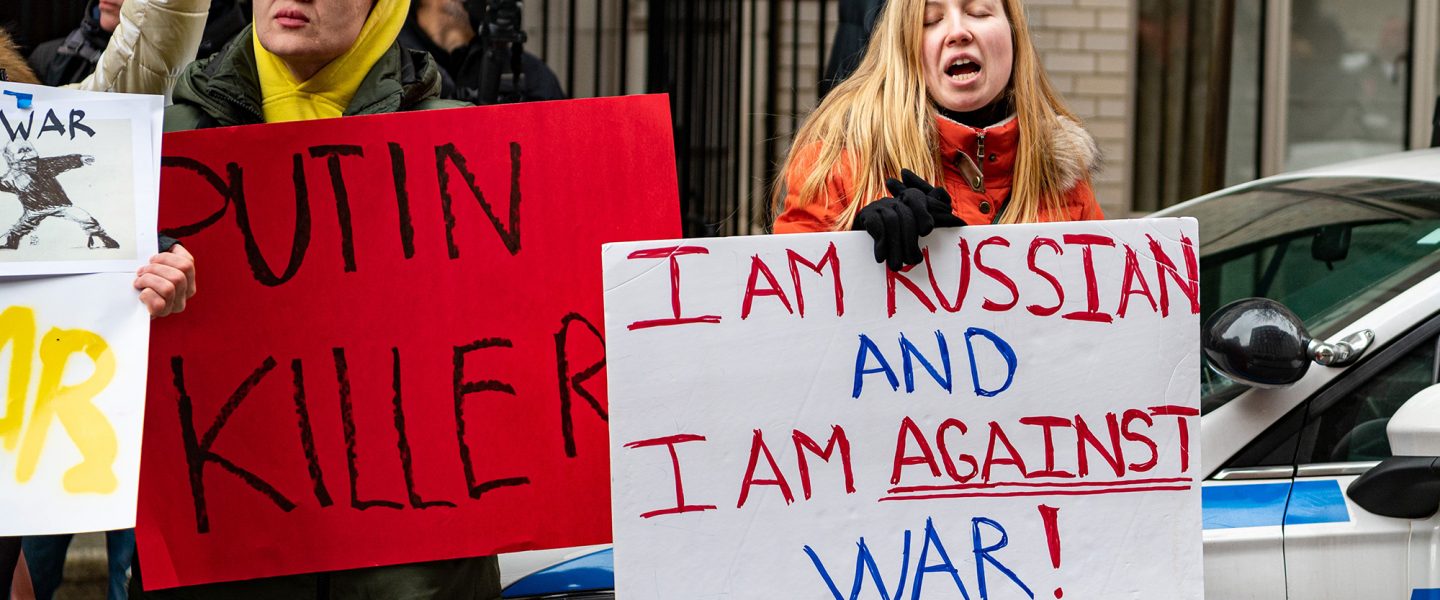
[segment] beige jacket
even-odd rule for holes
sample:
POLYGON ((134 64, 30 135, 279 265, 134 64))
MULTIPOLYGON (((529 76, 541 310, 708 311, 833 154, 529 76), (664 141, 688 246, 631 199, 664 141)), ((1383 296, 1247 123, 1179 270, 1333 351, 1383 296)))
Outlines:
POLYGON ((183 68, 195 59, 210 6, 210 0, 126 0, 122 7, 120 21, 98 63, 95 72, 81 82, 66 87, 81 90, 165 95, 168 105, 173 84, 183 68))

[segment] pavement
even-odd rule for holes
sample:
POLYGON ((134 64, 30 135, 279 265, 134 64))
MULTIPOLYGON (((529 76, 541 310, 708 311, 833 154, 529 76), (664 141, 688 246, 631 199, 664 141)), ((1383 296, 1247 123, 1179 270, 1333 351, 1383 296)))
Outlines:
POLYGON ((108 583, 107 554, 104 533, 77 534, 71 544, 68 552, 62 585, 54 596, 55 600, 105 600, 108 583))

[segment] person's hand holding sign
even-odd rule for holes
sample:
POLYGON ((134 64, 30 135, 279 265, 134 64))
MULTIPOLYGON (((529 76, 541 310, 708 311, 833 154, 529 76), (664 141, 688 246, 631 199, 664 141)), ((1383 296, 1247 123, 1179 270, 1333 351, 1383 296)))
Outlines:
POLYGON ((152 256, 149 263, 138 270, 134 286, 140 293, 140 299, 146 306, 152 317, 162 317, 184 311, 187 302, 195 293, 195 265, 193 257, 183 246, 176 244, 169 249, 152 256))
POLYGON ((886 179, 885 186, 892 196, 871 202, 859 211, 854 221, 853 229, 868 231, 875 240, 874 253, 877 262, 886 263, 891 271, 900 271, 904 266, 917 264, 922 261, 919 239, 930 234, 936 227, 955 227, 967 224, 951 212, 951 198, 944 188, 936 188, 908 169, 902 169, 902 180, 886 179))

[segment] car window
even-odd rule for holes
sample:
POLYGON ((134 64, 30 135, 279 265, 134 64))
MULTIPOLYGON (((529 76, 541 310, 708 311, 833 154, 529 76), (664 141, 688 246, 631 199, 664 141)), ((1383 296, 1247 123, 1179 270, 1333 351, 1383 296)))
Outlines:
POLYGON ((1432 316, 1428 321, 1348 370, 1344 376, 1281 418, 1223 465, 1222 469, 1299 465, 1320 463, 1378 461, 1391 455, 1385 428, 1389 420, 1404 402, 1421 390, 1440 382, 1440 351, 1440 316, 1432 316))
POLYGON ((1385 428, 1391 417, 1413 395, 1426 388, 1436 384, 1436 340, 1432 338, 1420 344, 1355 389, 1334 399, 1329 406, 1313 405, 1301 435, 1300 449, 1297 455, 1297 464, 1337 462, 1378 461, 1392 456, 1385 428))
MULTIPOLYGON (((1201 240, 1201 322, 1227 303, 1247 297, 1267 297, 1281 302, 1298 315, 1312 335, 1323 339, 1423 279, 1440 271, 1440 184, 1409 181, 1347 178, 1310 178, 1244 189, 1170 211, 1163 216, 1194 216, 1199 220, 1201 240)), ((1242 393, 1246 388, 1206 368, 1202 380, 1202 413, 1210 412, 1242 393)))

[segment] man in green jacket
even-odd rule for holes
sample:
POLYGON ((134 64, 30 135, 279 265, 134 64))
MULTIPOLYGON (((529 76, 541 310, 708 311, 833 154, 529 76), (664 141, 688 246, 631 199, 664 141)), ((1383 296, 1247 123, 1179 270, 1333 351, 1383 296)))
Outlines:
MULTIPOLYGON (((185 70, 174 89, 174 104, 165 112, 165 131, 175 131, 315 118, 375 114, 467 106, 460 102, 440 99, 441 73, 428 53, 404 49, 393 41, 408 9, 409 0, 318 0, 308 3, 256 0, 254 4, 255 22, 212 57, 195 61, 185 70), (358 29, 331 59, 314 68, 313 61, 295 60, 293 69, 286 55, 265 50, 266 37, 302 37, 303 32, 295 32, 276 21, 305 23, 303 28, 335 27, 319 23, 323 14, 310 23, 304 15, 289 16, 287 11, 301 12, 305 6, 325 6, 329 3, 375 5, 371 20, 389 5, 399 6, 399 22, 389 40, 377 49, 384 33, 379 26, 365 32, 377 34, 366 40, 358 39, 358 29), (291 97, 302 96, 286 105, 267 107, 266 96, 287 94, 291 97), (361 45, 379 55, 366 70, 361 45), (333 97, 342 97, 349 91, 349 101, 335 113, 333 97), (304 112, 317 104, 332 111, 304 112), (275 68, 276 56, 284 69, 275 68), (312 100, 322 94, 331 98, 312 100), (285 15, 278 18, 265 12, 285 15)), ((346 32, 323 30, 297 42, 303 55, 313 47, 337 43, 329 39, 346 32)), ((333 55, 337 47, 319 56, 333 55)), ((270 102, 284 104, 284 99, 270 102)))
MULTIPOLYGON (((165 112, 165 130, 172 131, 465 106, 459 102, 440 100, 441 73, 426 53, 401 49, 395 41, 408 11, 409 0, 254 0, 254 23, 215 55, 189 65, 174 88, 174 104, 165 112)), ((439 561, 204 585, 143 592, 142 554, 136 562, 130 589, 132 598, 187 599, 264 598, 282 600, 311 600, 331 598, 487 599, 499 598, 499 568, 495 556, 439 561)))

